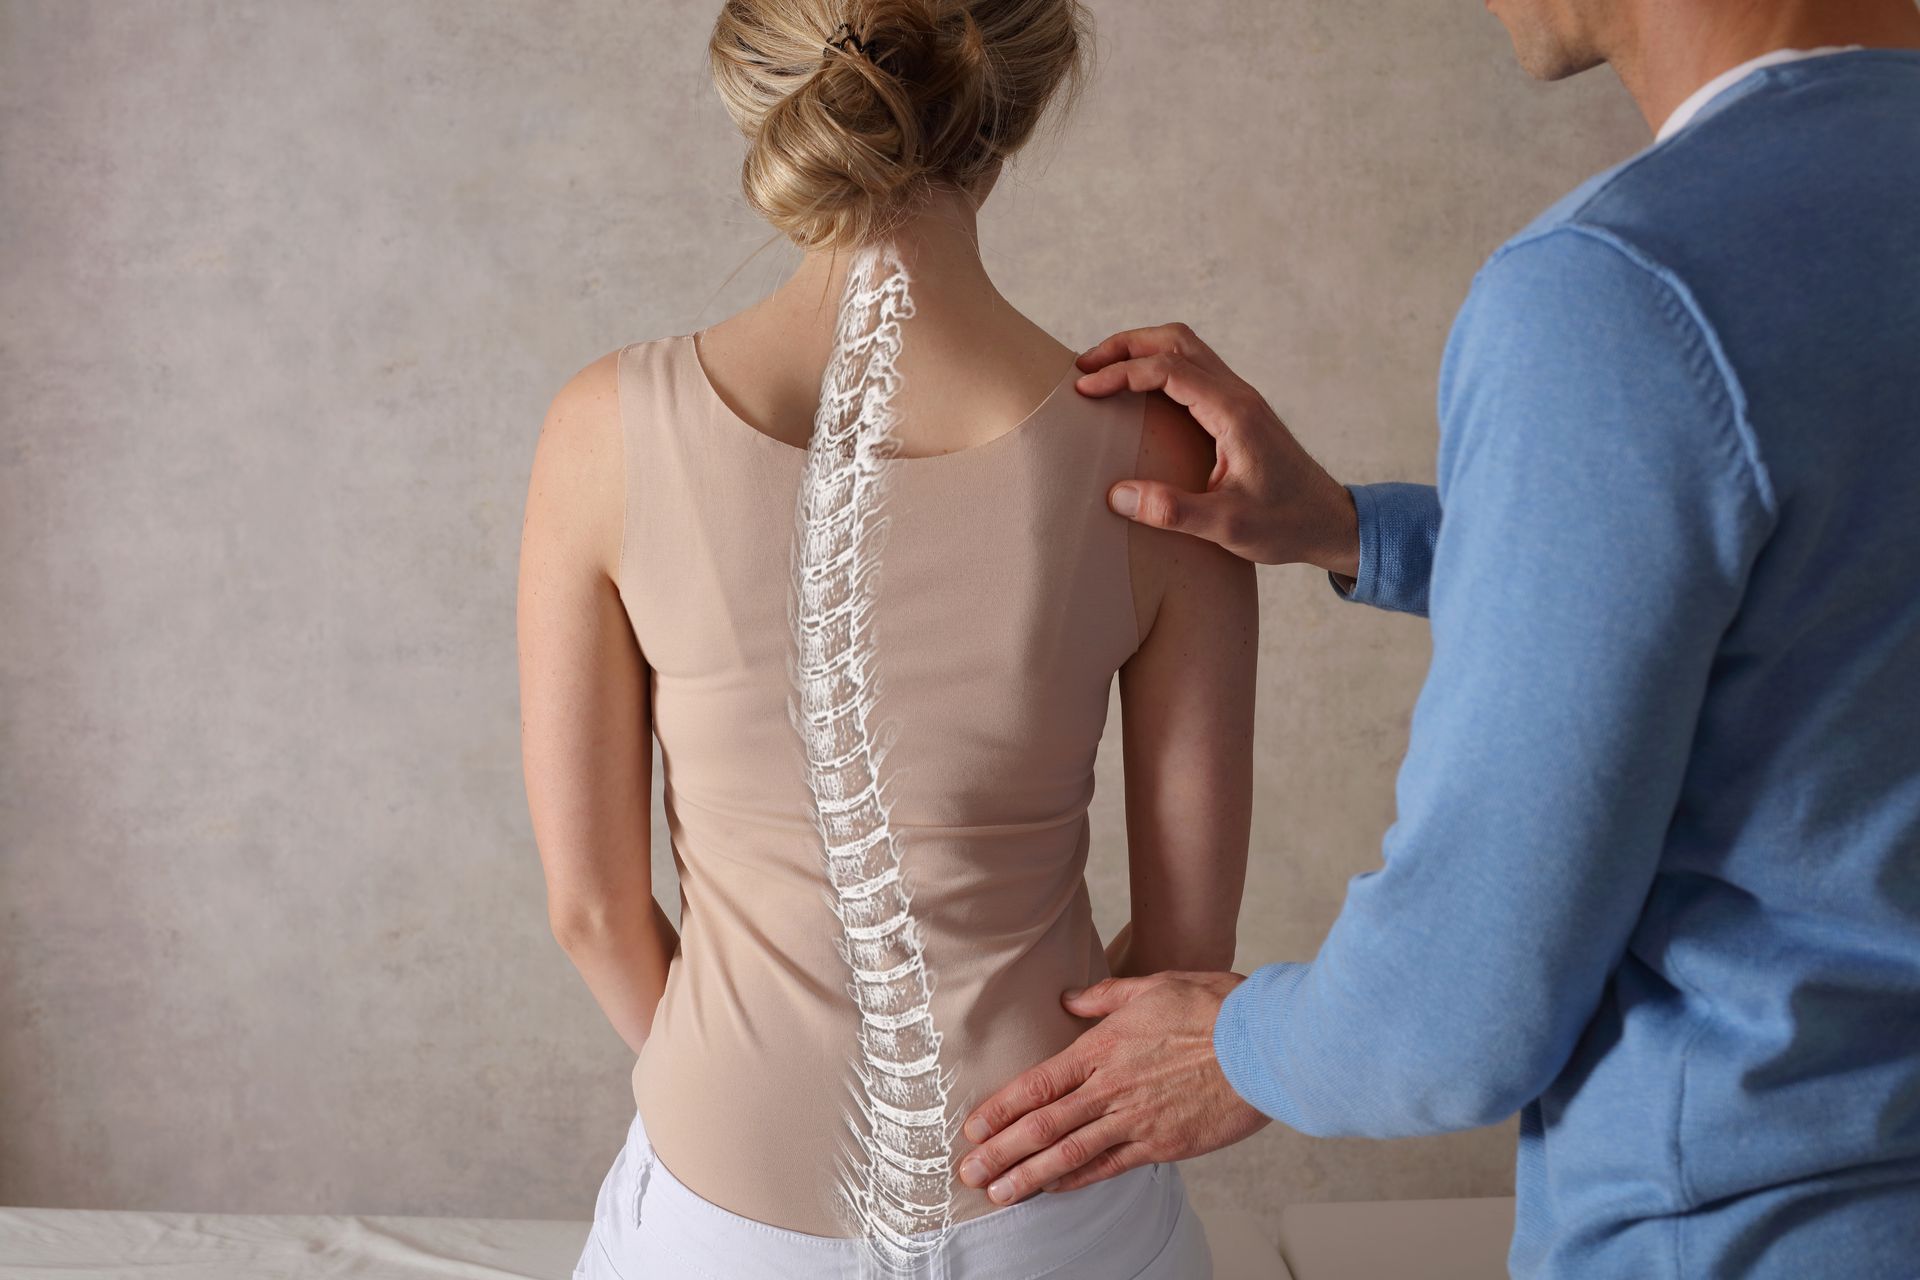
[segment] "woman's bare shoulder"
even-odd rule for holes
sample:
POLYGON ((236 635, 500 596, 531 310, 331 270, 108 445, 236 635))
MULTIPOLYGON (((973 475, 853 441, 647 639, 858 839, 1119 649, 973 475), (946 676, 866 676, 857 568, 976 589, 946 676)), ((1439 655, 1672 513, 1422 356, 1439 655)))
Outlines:
POLYGON ((559 457, 585 462, 618 452, 622 435, 621 395, 645 390, 649 380, 670 377, 668 362, 675 358, 675 346, 688 340, 686 335, 678 334, 629 342, 590 361, 567 377, 551 398, 541 429, 542 448, 550 445, 559 457))
POLYGON ((541 434, 556 432, 571 438, 595 433, 596 429, 604 430, 609 412, 617 406, 619 365, 627 347, 621 347, 597 357, 568 376, 552 397, 541 434))
POLYGON ((620 347, 594 359, 571 374, 552 396, 539 431, 530 478, 524 538, 542 540, 575 556, 589 557, 611 577, 617 572, 624 504, 624 454, 619 405, 619 385, 623 356, 629 347, 620 347))
MULTIPOLYGON (((1129 555, 1140 636, 1147 636, 1170 593, 1180 592, 1206 604, 1251 590, 1253 567, 1215 544, 1187 534, 1129 522, 1129 555)), ((1206 492, 1215 467, 1216 457, 1213 438, 1183 406, 1158 390, 1146 394, 1136 476, 1189 494, 1206 492)))
POLYGON ((1142 479, 1158 481, 1186 491, 1204 491, 1216 461, 1212 438, 1185 407, 1162 392, 1154 391, 1145 394, 1138 476, 1142 479))

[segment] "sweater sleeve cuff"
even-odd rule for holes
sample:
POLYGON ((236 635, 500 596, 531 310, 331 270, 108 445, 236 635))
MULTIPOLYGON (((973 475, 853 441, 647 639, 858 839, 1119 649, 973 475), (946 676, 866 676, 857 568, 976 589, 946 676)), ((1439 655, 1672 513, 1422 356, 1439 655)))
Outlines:
POLYGON ((1260 967, 1227 995, 1216 1018, 1212 1037, 1215 1054, 1229 1083, 1240 1096, 1264 1114, 1297 1129, 1301 1128, 1301 1111, 1282 1083, 1280 1056, 1290 1007, 1310 968, 1305 963, 1279 963, 1260 967))
POLYGON ((1441 512, 1436 489, 1431 486, 1395 482, 1347 487, 1355 503, 1360 539, 1358 577, 1350 581, 1329 574, 1334 590, 1344 598, 1387 610, 1426 616, 1434 544, 1437 539, 1441 512))

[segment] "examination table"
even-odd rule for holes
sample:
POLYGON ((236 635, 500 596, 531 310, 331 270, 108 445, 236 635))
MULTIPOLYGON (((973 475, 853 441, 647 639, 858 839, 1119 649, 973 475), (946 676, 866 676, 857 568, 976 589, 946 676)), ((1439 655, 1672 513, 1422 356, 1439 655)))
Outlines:
MULTIPOLYGON (((322 1215, 237 1215, 0 1207, 0 1280, 565 1280, 589 1230, 585 1221, 322 1215)), ((1293 1205, 1281 1217, 1283 1261, 1253 1215, 1234 1211, 1202 1211, 1219 1280, 1501 1280, 1512 1219, 1511 1199, 1293 1205)))

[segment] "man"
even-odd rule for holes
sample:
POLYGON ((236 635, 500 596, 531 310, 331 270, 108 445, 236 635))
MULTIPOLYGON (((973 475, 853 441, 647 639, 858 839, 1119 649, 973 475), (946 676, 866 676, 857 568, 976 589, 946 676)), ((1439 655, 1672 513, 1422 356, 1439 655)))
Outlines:
POLYGON ((1610 62, 1657 132, 1655 145, 1561 201, 1488 261, 1457 320, 1440 376, 1438 486, 1338 486, 1307 457, 1263 400, 1183 325, 1116 334, 1083 356, 1082 393, 1164 389, 1216 436, 1219 465, 1206 494, 1127 481, 1108 500, 1119 514, 1215 540, 1258 562, 1318 564, 1351 599, 1431 617, 1433 662, 1415 712, 1382 870, 1358 877, 1316 960, 1237 974, 1176 973, 1109 981, 1063 998, 1075 1013, 1104 1019, 1070 1049, 1018 1078, 968 1116, 961 1178, 1008 1201, 1219 1148, 1276 1119, 1308 1134, 1388 1137, 1465 1129, 1521 1113, 1512 1273, 1533 1277, 1920 1276, 1920 13, 1906 0, 1491 0, 1528 72, 1552 80, 1610 62))

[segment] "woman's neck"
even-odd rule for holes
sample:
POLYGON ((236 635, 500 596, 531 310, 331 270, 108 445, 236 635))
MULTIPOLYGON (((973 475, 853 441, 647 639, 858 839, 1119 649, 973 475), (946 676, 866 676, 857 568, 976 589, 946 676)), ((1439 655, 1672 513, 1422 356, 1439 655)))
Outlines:
MULTIPOLYGON (((986 272, 980 253, 976 201, 956 191, 940 190, 889 232, 886 238, 900 256, 919 295, 940 298, 942 306, 971 311, 984 307, 995 311, 1006 304, 986 272)), ((780 310, 789 312, 836 307, 853 252, 842 248, 809 252, 794 273, 767 301, 780 310)))
MULTIPOLYGON (((901 402, 914 408, 916 436, 908 443, 918 452, 935 453, 980 444, 980 437, 1021 419, 1059 380, 1075 354, 1003 298, 988 275, 979 251, 975 200, 940 192, 895 227, 887 238, 907 269, 914 312, 906 327, 912 335, 899 365, 911 390, 901 402)), ((810 432, 821 378, 832 353, 838 311, 853 252, 844 249, 808 253, 789 279, 761 301, 703 332, 699 346, 709 380, 738 416, 778 439, 804 446, 810 432)))

